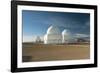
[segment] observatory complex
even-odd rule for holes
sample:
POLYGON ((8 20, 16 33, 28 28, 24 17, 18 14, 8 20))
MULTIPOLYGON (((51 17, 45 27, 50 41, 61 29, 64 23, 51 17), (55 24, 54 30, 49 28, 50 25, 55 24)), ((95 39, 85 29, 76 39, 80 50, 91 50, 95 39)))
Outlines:
POLYGON ((61 32, 57 26, 51 25, 53 26, 50 26, 47 30, 46 34, 44 36, 44 44, 57 44, 66 43, 70 42, 71 38, 71 36, 70 32, 67 32, 69 31, 65 29, 61 32))
POLYGON ((59 29, 60 28, 55 25, 53 25, 51 26, 47 29, 46 33, 43 37, 43 39, 42 39, 38 36, 36 40, 37 43, 52 44, 60 44, 73 43, 89 43, 89 39, 90 40, 88 36, 79 34, 80 35, 76 34, 78 35, 73 34, 73 36, 70 31, 66 29, 63 29, 62 31, 59 29))

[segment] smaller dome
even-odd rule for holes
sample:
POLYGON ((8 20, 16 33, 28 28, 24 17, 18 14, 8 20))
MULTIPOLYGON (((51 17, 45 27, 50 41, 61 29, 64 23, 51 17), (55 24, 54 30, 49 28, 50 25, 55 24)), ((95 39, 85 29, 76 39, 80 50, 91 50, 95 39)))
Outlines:
POLYGON ((69 35, 70 33, 68 30, 64 29, 62 33, 62 35, 69 35))
POLYGON ((47 34, 61 34, 61 33, 58 27, 56 26, 50 26, 47 31, 47 34))

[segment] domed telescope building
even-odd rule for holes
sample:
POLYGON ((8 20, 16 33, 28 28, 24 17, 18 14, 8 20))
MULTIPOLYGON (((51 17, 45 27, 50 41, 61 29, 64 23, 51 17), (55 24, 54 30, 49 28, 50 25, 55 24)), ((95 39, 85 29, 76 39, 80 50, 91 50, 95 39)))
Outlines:
POLYGON ((51 26, 47 29, 46 35, 45 33, 44 38, 44 44, 58 44, 62 43, 62 35, 58 27, 54 25, 53 25, 51 26))
POLYGON ((44 44, 58 44, 71 43, 75 42, 75 39, 74 39, 69 31, 65 29, 61 32, 59 28, 57 26, 53 25, 51 26, 47 29, 46 35, 45 33, 44 38, 44 44))
POLYGON ((62 31, 62 43, 69 43, 71 39, 71 35, 69 31, 65 29, 62 31))

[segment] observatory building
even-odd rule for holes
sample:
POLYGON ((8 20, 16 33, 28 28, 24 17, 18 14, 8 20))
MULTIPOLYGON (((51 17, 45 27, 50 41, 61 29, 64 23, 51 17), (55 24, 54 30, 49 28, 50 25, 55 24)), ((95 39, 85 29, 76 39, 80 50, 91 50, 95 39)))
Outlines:
POLYGON ((44 36, 44 44, 58 44, 62 43, 62 35, 58 27, 53 25, 49 27, 45 35, 44 36))
POLYGON ((85 42, 89 42, 89 38, 84 37, 80 36, 79 37, 79 38, 76 36, 72 34, 71 34, 69 30, 65 29, 61 32, 61 30, 59 29, 60 28, 55 25, 50 26, 47 30, 46 33, 43 38, 43 40, 40 40, 42 39, 38 36, 36 40, 36 43, 40 43, 49 44, 59 44, 72 43, 80 43, 83 42, 81 43, 85 42))
POLYGON ((57 44, 68 43, 72 42, 71 37, 71 35, 69 31, 65 29, 61 32, 58 27, 53 25, 54 26, 50 26, 47 30, 46 34, 44 36, 44 44, 57 44))
POLYGON ((59 28, 57 26, 53 25, 51 26, 47 29, 46 35, 45 33, 44 38, 44 42, 43 40, 44 44, 59 44, 72 43, 77 43, 81 41, 82 42, 86 42, 89 40, 86 40, 86 38, 81 37, 81 39, 79 39, 72 35, 69 31, 70 30, 65 29, 61 32, 59 28))
POLYGON ((68 43, 71 39, 71 35, 69 31, 65 29, 62 31, 62 43, 68 43))

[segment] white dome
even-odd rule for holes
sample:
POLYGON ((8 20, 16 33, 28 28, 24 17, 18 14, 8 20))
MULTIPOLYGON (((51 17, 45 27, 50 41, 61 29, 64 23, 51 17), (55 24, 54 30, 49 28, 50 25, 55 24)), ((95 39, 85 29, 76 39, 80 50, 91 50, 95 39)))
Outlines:
POLYGON ((62 36, 62 43, 68 43, 70 41, 71 37, 70 32, 69 31, 65 29, 64 31, 63 29, 62 36))
POLYGON ((61 33, 58 27, 56 26, 50 26, 47 31, 47 34, 61 34, 61 33))
POLYGON ((63 29, 62 35, 69 35, 71 33, 69 31, 65 29, 64 31, 63 29))
POLYGON ((44 37, 44 44, 57 44, 62 43, 62 36, 60 31, 58 27, 54 25, 55 26, 50 26, 47 30, 47 32, 44 37))

